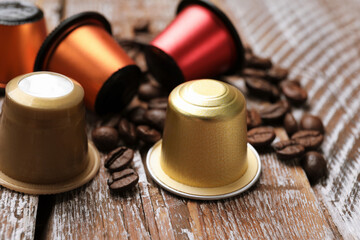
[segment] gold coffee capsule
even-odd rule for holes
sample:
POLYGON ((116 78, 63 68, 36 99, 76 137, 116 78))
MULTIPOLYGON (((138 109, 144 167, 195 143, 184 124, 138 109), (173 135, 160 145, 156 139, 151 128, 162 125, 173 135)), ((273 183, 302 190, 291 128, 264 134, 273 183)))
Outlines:
POLYGON ((189 198, 210 200, 231 197, 244 191, 254 184, 259 177, 261 168, 261 162, 256 151, 247 141, 246 114, 246 100, 239 90, 227 84, 214 80, 206 79, 192 81, 184 83, 175 88, 170 94, 163 137, 149 152, 147 156, 147 167, 154 180, 160 185, 171 192, 189 198))
POLYGON ((79 84, 62 75, 50 72, 37 72, 16 77, 7 84, 5 91, 5 98, 0 118, 0 184, 12 190, 32 194, 50 194, 68 191, 83 185, 95 176, 99 168, 99 155, 92 143, 88 143, 85 128, 85 109, 83 101, 84 95, 84 90, 79 84))

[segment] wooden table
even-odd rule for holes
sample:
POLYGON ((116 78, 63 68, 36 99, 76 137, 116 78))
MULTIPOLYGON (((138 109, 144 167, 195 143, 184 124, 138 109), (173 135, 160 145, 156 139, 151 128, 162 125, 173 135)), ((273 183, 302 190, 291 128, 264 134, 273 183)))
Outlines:
MULTIPOLYGON (((259 182, 249 191, 231 199, 209 202, 189 200, 175 196, 159 188, 146 173, 141 155, 137 152, 133 166, 139 174, 140 180, 136 191, 120 195, 111 195, 106 185, 107 173, 103 167, 93 181, 83 187, 67 193, 51 196, 30 196, 0 188, 0 239, 30 239, 34 238, 59 239, 251 239, 360 239, 360 181, 360 37, 360 22, 359 18, 360 2, 353 1, 317 0, 288 1, 284 0, 219 0, 214 2, 225 11, 233 21, 242 37, 260 56, 269 57, 279 66, 289 68, 291 77, 298 77, 309 93, 308 106, 304 109, 295 109, 295 116, 299 117, 305 110, 321 117, 326 127, 326 135, 322 148, 330 175, 312 188, 302 169, 294 164, 286 164, 278 160, 274 153, 261 154, 263 169, 259 182)), ((38 0, 37 4, 44 9, 49 31, 53 29, 61 20, 76 13, 89 10, 102 12, 112 24, 113 32, 117 38, 135 38, 132 27, 140 19, 151 19, 151 31, 155 36, 174 18, 177 1, 155 0, 116 0, 90 1, 38 0)), ((89 113, 88 120, 90 131, 98 117, 89 113)), ((277 128, 277 136, 281 139, 288 138, 283 129, 277 128)), ((258 104, 249 99, 248 106, 258 104)))

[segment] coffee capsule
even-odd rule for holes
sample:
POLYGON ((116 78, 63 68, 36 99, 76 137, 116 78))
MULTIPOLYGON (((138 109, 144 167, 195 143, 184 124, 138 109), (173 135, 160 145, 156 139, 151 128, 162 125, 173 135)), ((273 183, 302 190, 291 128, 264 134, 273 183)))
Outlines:
POLYGON ((134 62, 113 38, 111 34, 111 27, 108 21, 101 15, 95 12, 85 12, 73 16, 65 20, 46 38, 38 53, 33 71, 49 71, 61 73, 77 81, 83 86, 85 93, 85 103, 88 108, 100 114, 119 111, 129 103, 136 92, 140 81, 141 75, 140 69, 136 66, 134 62))
POLYGON ((246 114, 246 100, 239 90, 225 83, 209 79, 189 81, 178 86, 171 92, 167 110, 163 138, 150 149, 147 155, 147 167, 151 176, 160 186, 173 193, 188 198, 208 200, 220 199, 230 197, 245 191, 255 183, 259 177, 261 169, 261 164, 259 156, 255 149, 247 141, 246 114))
POLYGON ((241 69, 244 61, 244 49, 238 34, 235 28, 223 12, 211 3, 207 1, 191 0, 182 0, 178 6, 176 18, 170 23, 168 27, 155 38, 145 50, 147 63, 150 70, 157 80, 170 89, 185 81, 217 76, 217 75, 234 70, 241 69))
POLYGON ((42 10, 33 4, 28 2, 8 1, 0 1, 0 52, 1 56, 0 69, 0 89, 4 89, 8 81, 19 75, 32 72, 37 52, 46 37, 46 26, 42 10))
POLYGON ((8 83, 5 90, 5 98, 0 118, 0 185, 19 192, 34 194, 51 194, 63 192, 77 188, 92 179, 98 171, 100 164, 99 154, 93 144, 87 141, 85 126, 85 108, 83 102, 84 92, 82 86, 63 75, 50 72, 38 72, 18 76, 8 83))

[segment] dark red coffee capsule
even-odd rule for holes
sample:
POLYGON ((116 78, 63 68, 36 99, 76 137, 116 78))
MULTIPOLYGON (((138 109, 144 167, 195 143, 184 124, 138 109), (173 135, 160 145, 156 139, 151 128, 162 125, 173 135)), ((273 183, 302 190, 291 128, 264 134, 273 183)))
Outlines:
POLYGON ((64 21, 47 37, 39 51, 35 62, 34 71, 50 71, 63 74, 77 81, 83 86, 85 93, 85 102, 88 108, 100 114, 119 111, 129 103, 137 90, 141 76, 141 72, 135 63, 112 37, 110 24, 103 16, 95 12, 85 12, 72 16, 64 21))
POLYGON ((150 44, 146 50, 146 59, 150 70, 158 81, 159 81, 165 86, 171 89, 182 82, 190 80, 212 77, 225 72, 242 68, 244 60, 244 49, 238 34, 231 22, 222 11, 208 1, 188 0, 184 0, 179 3, 176 17, 165 30, 158 35, 150 44))

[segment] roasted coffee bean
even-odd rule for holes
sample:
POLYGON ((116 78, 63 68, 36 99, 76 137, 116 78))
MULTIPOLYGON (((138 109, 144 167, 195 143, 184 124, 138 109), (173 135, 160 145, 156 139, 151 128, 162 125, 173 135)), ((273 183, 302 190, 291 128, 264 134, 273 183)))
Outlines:
POLYGON ((279 98, 280 94, 280 93, 277 87, 274 85, 270 83, 265 80, 258 78, 250 77, 246 77, 245 80, 246 85, 252 95, 253 94, 262 97, 268 97, 272 99, 276 99, 279 98))
POLYGON ((139 106, 132 109, 128 112, 127 116, 129 120, 130 121, 136 124, 145 124, 147 123, 145 117, 144 119, 145 112, 146 114, 146 109, 140 106, 139 106))
POLYGON ((149 123, 149 124, 162 131, 164 127, 166 115, 166 110, 162 109, 150 109, 145 113, 145 117, 149 123))
POLYGON ((246 61, 245 62, 245 66, 249 68, 267 69, 271 68, 272 67, 272 63, 270 59, 268 58, 262 58, 252 54, 245 54, 246 61))
POLYGON ((273 127, 258 127, 250 130, 247 134, 247 139, 250 144, 256 148, 266 147, 270 145, 275 138, 276 136, 273 127))
POLYGON ((299 144, 301 144, 307 151, 310 150, 314 150, 318 148, 321 144, 323 140, 323 136, 319 131, 311 130, 300 130, 292 135, 291 139, 292 139, 299 144))
POLYGON ((262 121, 259 113, 254 109, 249 109, 251 110, 247 110, 247 128, 249 129, 260 126, 262 123, 262 121))
POLYGON ((249 46, 244 46, 244 50, 246 54, 252 54, 253 52, 252 48, 249 46))
POLYGON ((304 153, 305 152, 305 148, 300 144, 296 143, 296 141, 292 140, 285 140, 274 143, 273 145, 272 145, 277 155, 280 159, 287 160, 293 159, 301 157, 304 153))
POLYGON ((155 86, 155 85, 149 82, 148 83, 144 83, 140 85, 138 92, 138 95, 140 99, 147 101, 151 99, 160 97, 165 95, 165 92, 159 86, 155 86))
POLYGON ((303 88, 292 81, 285 81, 280 84, 281 89, 283 93, 290 102, 294 104, 300 104, 304 103, 307 99, 307 93, 303 88))
POLYGON ((154 144, 155 143, 161 139, 161 133, 156 130, 145 125, 142 125, 138 126, 136 130, 137 130, 137 134, 139 138, 145 142, 150 144, 154 144))
POLYGON ((299 79, 295 78, 296 79, 287 80, 287 81, 292 83, 300 87, 301 87, 301 84, 299 79))
POLYGON ((278 67, 273 66, 272 68, 267 71, 267 74, 266 79, 267 79, 271 82, 275 83, 279 83, 279 82, 284 80, 287 76, 288 74, 288 70, 278 67))
POLYGON ((138 182, 139 178, 137 173, 132 169, 128 168, 121 171, 112 173, 111 176, 108 180, 108 185, 110 189, 110 190, 117 191, 125 191, 130 189, 134 187, 138 182))
POLYGON ((292 114, 287 112, 284 118, 284 127, 289 137, 290 136, 292 135, 299 130, 298 124, 296 120, 292 114))
POLYGON ((106 126, 102 126, 102 127, 95 128, 92 132, 92 139, 96 146, 100 151, 109 151, 113 149, 117 146, 118 140, 118 133, 116 129, 111 127, 106 126))
POLYGON ((275 122, 280 120, 283 119, 284 115, 288 112, 290 107, 287 101, 282 100, 272 104, 268 104, 262 107, 262 108, 259 112, 261 117, 263 121, 270 122, 275 122))
POLYGON ((118 130, 120 138, 126 143, 132 145, 136 143, 137 137, 136 133, 136 129, 135 125, 127 120, 128 119, 122 118, 124 119, 121 119, 118 125, 118 130))
POLYGON ((120 119, 121 119, 121 115, 119 114, 108 114, 110 115, 103 116, 101 120, 99 121, 98 121, 97 125, 98 127, 102 126, 106 126, 116 128, 117 124, 118 124, 120 119))
POLYGON ((265 78, 267 75, 266 71, 261 69, 255 69, 249 68, 245 68, 244 70, 243 68, 242 75, 244 76, 260 78, 265 78))
POLYGON ((323 134, 324 132, 324 127, 322 122, 320 118, 316 116, 309 114, 305 114, 302 118, 300 122, 300 129, 305 130, 314 130, 318 131, 323 134))
POLYGON ((147 33, 149 32, 149 28, 150 22, 148 19, 138 19, 135 23, 133 27, 134 34, 135 33, 147 33))
POLYGON ((307 152, 301 160, 301 165, 303 168, 308 178, 310 183, 313 184, 319 180, 321 178, 326 175, 327 170, 326 166, 326 162, 323 156, 319 153, 314 151, 309 151, 311 152, 307 152))
POLYGON ((162 98, 155 98, 149 101, 148 106, 149 109, 166 109, 168 104, 168 98, 166 97, 162 98))
POLYGON ((106 156, 104 165, 110 172, 119 171, 125 168, 130 164, 133 159, 134 155, 134 150, 131 149, 124 146, 117 148, 111 152, 106 156))

